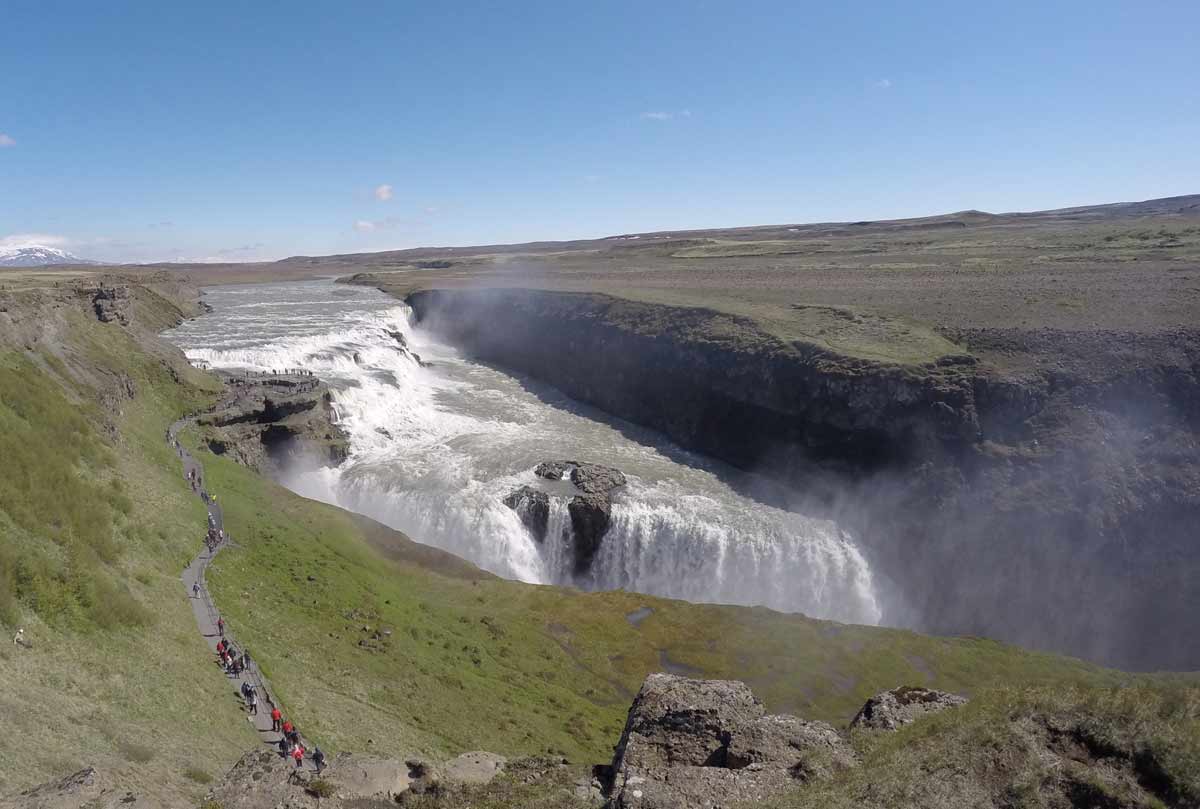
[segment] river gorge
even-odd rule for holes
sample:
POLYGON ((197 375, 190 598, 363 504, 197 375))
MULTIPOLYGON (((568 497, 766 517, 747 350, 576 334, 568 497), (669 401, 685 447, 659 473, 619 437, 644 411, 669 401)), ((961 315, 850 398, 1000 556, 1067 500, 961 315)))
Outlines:
POLYGON ((832 521, 808 516, 748 496, 756 481, 726 464, 681 448, 659 434, 580 404, 547 385, 474 360, 412 323, 409 306, 372 288, 314 281, 210 288, 204 296, 212 311, 166 334, 195 362, 235 372, 305 369, 331 386, 338 423, 350 438, 349 458, 337 467, 297 464, 283 470, 280 481, 296 492, 372 517, 418 540, 452 552, 497 575, 532 582, 600 589, 620 588, 695 601, 760 605, 848 622, 874 624, 886 619, 886 609, 869 565, 854 538, 832 521), (580 570, 571 557, 565 485, 534 476, 535 465, 552 459, 574 459, 618 468, 629 482, 614 493, 611 522, 593 559, 580 570), (547 536, 540 542, 502 500, 523 484, 551 494, 547 536))

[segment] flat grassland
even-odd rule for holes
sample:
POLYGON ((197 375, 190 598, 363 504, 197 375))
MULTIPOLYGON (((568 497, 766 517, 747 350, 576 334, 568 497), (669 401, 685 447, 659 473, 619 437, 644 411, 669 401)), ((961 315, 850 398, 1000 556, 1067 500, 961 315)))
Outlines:
MULTIPOLYGON (((1056 351, 1037 336, 1051 330, 1086 336, 1103 344, 1115 333, 1154 334, 1193 328, 1200 322, 1200 195, 1031 213, 997 214, 969 211, 915 219, 644 233, 565 242, 416 249, 320 257, 295 257, 267 264, 187 265, 172 270, 200 285, 370 274, 369 280, 399 294, 427 287, 517 287, 594 292, 646 302, 704 307, 757 320, 761 329, 785 340, 804 342, 850 356, 886 362, 919 363, 968 349, 1004 365, 1021 366, 1040 354, 1056 351), (1033 335, 1019 346, 974 339, 980 330, 1033 335)), ((141 274, 161 270, 165 267, 136 268, 141 274)))

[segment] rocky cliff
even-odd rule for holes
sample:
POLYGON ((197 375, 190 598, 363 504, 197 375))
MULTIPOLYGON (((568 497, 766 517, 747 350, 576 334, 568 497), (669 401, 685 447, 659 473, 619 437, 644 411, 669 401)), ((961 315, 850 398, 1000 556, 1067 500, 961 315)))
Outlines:
POLYGON ((205 439, 210 449, 217 454, 229 454, 245 465, 270 474, 297 460, 334 465, 344 460, 348 451, 348 437, 337 424, 330 391, 324 383, 314 377, 291 374, 243 374, 217 373, 226 382, 226 394, 213 410, 198 419, 199 426, 206 428, 205 439))
POLYGON ((901 365, 851 358, 802 342, 783 340, 749 319, 705 309, 640 303, 596 294, 512 289, 416 291, 406 297, 422 326, 480 358, 530 375, 613 415, 659 430, 676 443, 791 484, 787 504, 833 517, 859 536, 887 593, 887 620, 937 632, 984 634, 1131 667, 1200 667, 1200 639, 1182 631, 1200 603, 1200 553, 1191 528, 1200 516, 1200 335, 1193 331, 1154 335, 990 330, 949 334, 964 349, 920 365, 901 365))

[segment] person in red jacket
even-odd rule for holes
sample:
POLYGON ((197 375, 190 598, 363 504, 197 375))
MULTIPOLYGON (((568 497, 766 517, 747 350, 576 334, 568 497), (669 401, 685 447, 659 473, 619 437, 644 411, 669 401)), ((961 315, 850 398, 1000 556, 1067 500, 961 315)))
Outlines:
POLYGON ((298 769, 303 766, 303 756, 305 751, 303 746, 297 743, 292 752, 292 756, 295 761, 295 767, 298 769))
POLYGON ((219 640, 216 647, 216 652, 218 656, 223 658, 225 651, 225 644, 223 640, 219 640))
POLYGON ((221 637, 224 638, 225 628, 225 623, 223 617, 218 619, 217 624, 218 631, 221 637))
POLYGON ((289 721, 282 722, 282 731, 285 736, 291 734, 294 729, 293 724, 289 721))
POLYGON ((281 730, 281 725, 282 717, 281 712, 278 707, 274 707, 271 712, 272 726, 272 730, 277 732, 281 730))

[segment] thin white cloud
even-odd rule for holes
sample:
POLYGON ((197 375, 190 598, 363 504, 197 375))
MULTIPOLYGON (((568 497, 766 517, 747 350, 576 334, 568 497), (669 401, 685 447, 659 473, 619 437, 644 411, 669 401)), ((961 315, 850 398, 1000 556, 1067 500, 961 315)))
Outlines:
POLYGON ((265 247, 265 243, 256 243, 218 250, 216 255, 228 257, 258 251, 265 247))
MULTIPOLYGON (((375 220, 356 220, 352 226, 357 233, 368 234, 387 231, 414 232, 421 232, 427 227, 428 223, 418 218, 411 217, 390 216, 375 220)), ((424 212, 429 215, 435 212, 436 208, 426 208, 424 212)))
POLYGON ((892 80, 888 78, 882 78, 873 83, 876 88, 885 90, 891 88, 893 84, 892 80))
POLYGON ((0 148, 7 147, 11 147, 16 145, 16 140, 6 133, 0 133, 0 148))
POLYGON ((693 113, 688 109, 681 109, 679 110, 660 110, 643 112, 640 116, 643 120, 647 120, 663 122, 675 119, 690 118, 693 113))
POLYGON ((393 186, 389 184, 381 184, 374 189, 374 195, 377 200, 382 201, 387 201, 393 199, 393 186))
POLYGON ((67 244, 69 240, 59 235, 35 233, 22 233, 0 237, 0 247, 16 248, 36 245, 50 247, 60 247, 67 244))

